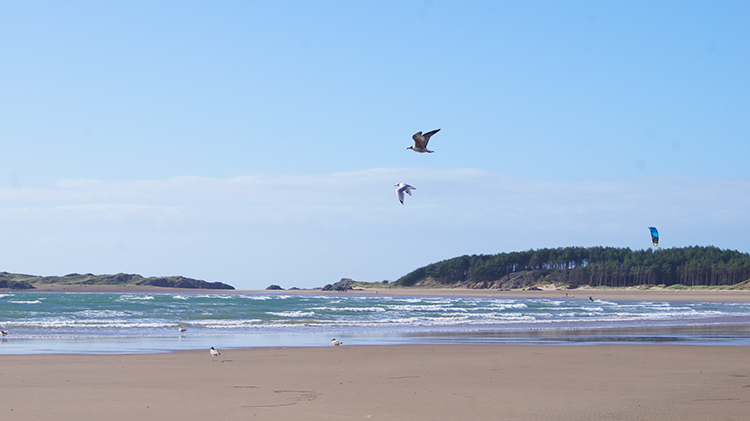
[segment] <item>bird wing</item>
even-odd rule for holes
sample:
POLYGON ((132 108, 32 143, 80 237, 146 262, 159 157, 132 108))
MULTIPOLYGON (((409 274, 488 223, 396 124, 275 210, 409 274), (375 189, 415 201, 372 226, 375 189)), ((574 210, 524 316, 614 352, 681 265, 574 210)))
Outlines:
POLYGON ((425 148, 428 144, 430 137, 439 131, 441 130, 439 129, 438 129, 428 132, 421 136, 423 139, 423 144, 425 148))
POLYGON ((425 142, 421 131, 419 132, 418 132, 413 135, 413 139, 415 142, 415 146, 422 149, 426 146, 426 142, 425 142))
POLYGON ((406 188, 402 187, 397 190, 398 200, 403 204, 404 197, 404 193, 405 189, 406 188))

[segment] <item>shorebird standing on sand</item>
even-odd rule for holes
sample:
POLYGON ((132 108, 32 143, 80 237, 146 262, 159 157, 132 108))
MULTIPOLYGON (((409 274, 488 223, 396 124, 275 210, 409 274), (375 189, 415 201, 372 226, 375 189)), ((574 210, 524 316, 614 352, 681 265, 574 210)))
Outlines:
POLYGON ((220 352, 213 347, 212 346, 209 350, 212 357, 212 359, 216 359, 220 354, 221 356, 220 352))
POLYGON ((399 183, 394 186, 399 187, 397 190, 397 194, 398 198, 402 205, 404 202, 404 192, 405 192, 411 196, 411 190, 416 190, 416 188, 407 184, 403 183, 399 183))
POLYGON ((440 129, 435 130, 431 131, 424 134, 423 135, 421 131, 414 134, 413 139, 416 145, 406 148, 421 153, 432 153, 435 151, 428 150, 427 146, 431 136, 438 132, 440 129))
POLYGON ((344 342, 339 341, 334 338, 333 340, 332 338, 332 344, 337 347, 343 343, 344 342))

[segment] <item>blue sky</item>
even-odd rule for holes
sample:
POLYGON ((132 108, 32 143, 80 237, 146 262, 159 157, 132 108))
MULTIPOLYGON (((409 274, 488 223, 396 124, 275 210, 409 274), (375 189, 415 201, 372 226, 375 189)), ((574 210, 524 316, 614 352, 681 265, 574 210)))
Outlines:
POLYGON ((659 226, 664 248, 704 244, 750 252, 750 180, 746 172, 750 148, 750 28, 750 6, 745 2, 451 2, 435 0, 370 2, 86 2, 0 2, 0 233, 0 271, 55 275, 78 272, 189 276, 246 288, 322 286, 344 277, 370 281, 393 280, 423 265, 464 254, 490 254, 545 247, 584 246, 649 247, 648 225, 659 226), (432 155, 409 152, 413 132, 442 128, 431 140, 432 155), (401 206, 392 185, 403 181, 418 188, 401 206))

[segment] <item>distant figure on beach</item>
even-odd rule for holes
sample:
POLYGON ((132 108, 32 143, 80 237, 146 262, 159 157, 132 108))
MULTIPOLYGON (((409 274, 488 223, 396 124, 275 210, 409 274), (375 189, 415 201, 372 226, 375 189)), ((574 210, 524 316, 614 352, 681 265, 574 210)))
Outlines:
POLYGON ((220 352, 213 347, 211 347, 210 350, 209 350, 212 357, 212 359, 214 359, 221 355, 220 352))
POLYGON ((341 345, 344 342, 339 341, 334 338, 333 340, 332 338, 332 344, 337 347, 341 345))

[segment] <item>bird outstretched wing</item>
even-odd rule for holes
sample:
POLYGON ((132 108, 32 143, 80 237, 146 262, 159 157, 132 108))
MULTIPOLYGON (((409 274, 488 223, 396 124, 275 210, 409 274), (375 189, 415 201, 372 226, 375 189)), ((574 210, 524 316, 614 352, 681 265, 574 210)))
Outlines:
POLYGON ((440 129, 436 129, 436 130, 431 131, 424 134, 420 136, 423 140, 423 146, 425 147, 427 146, 431 136, 440 131, 440 129))

